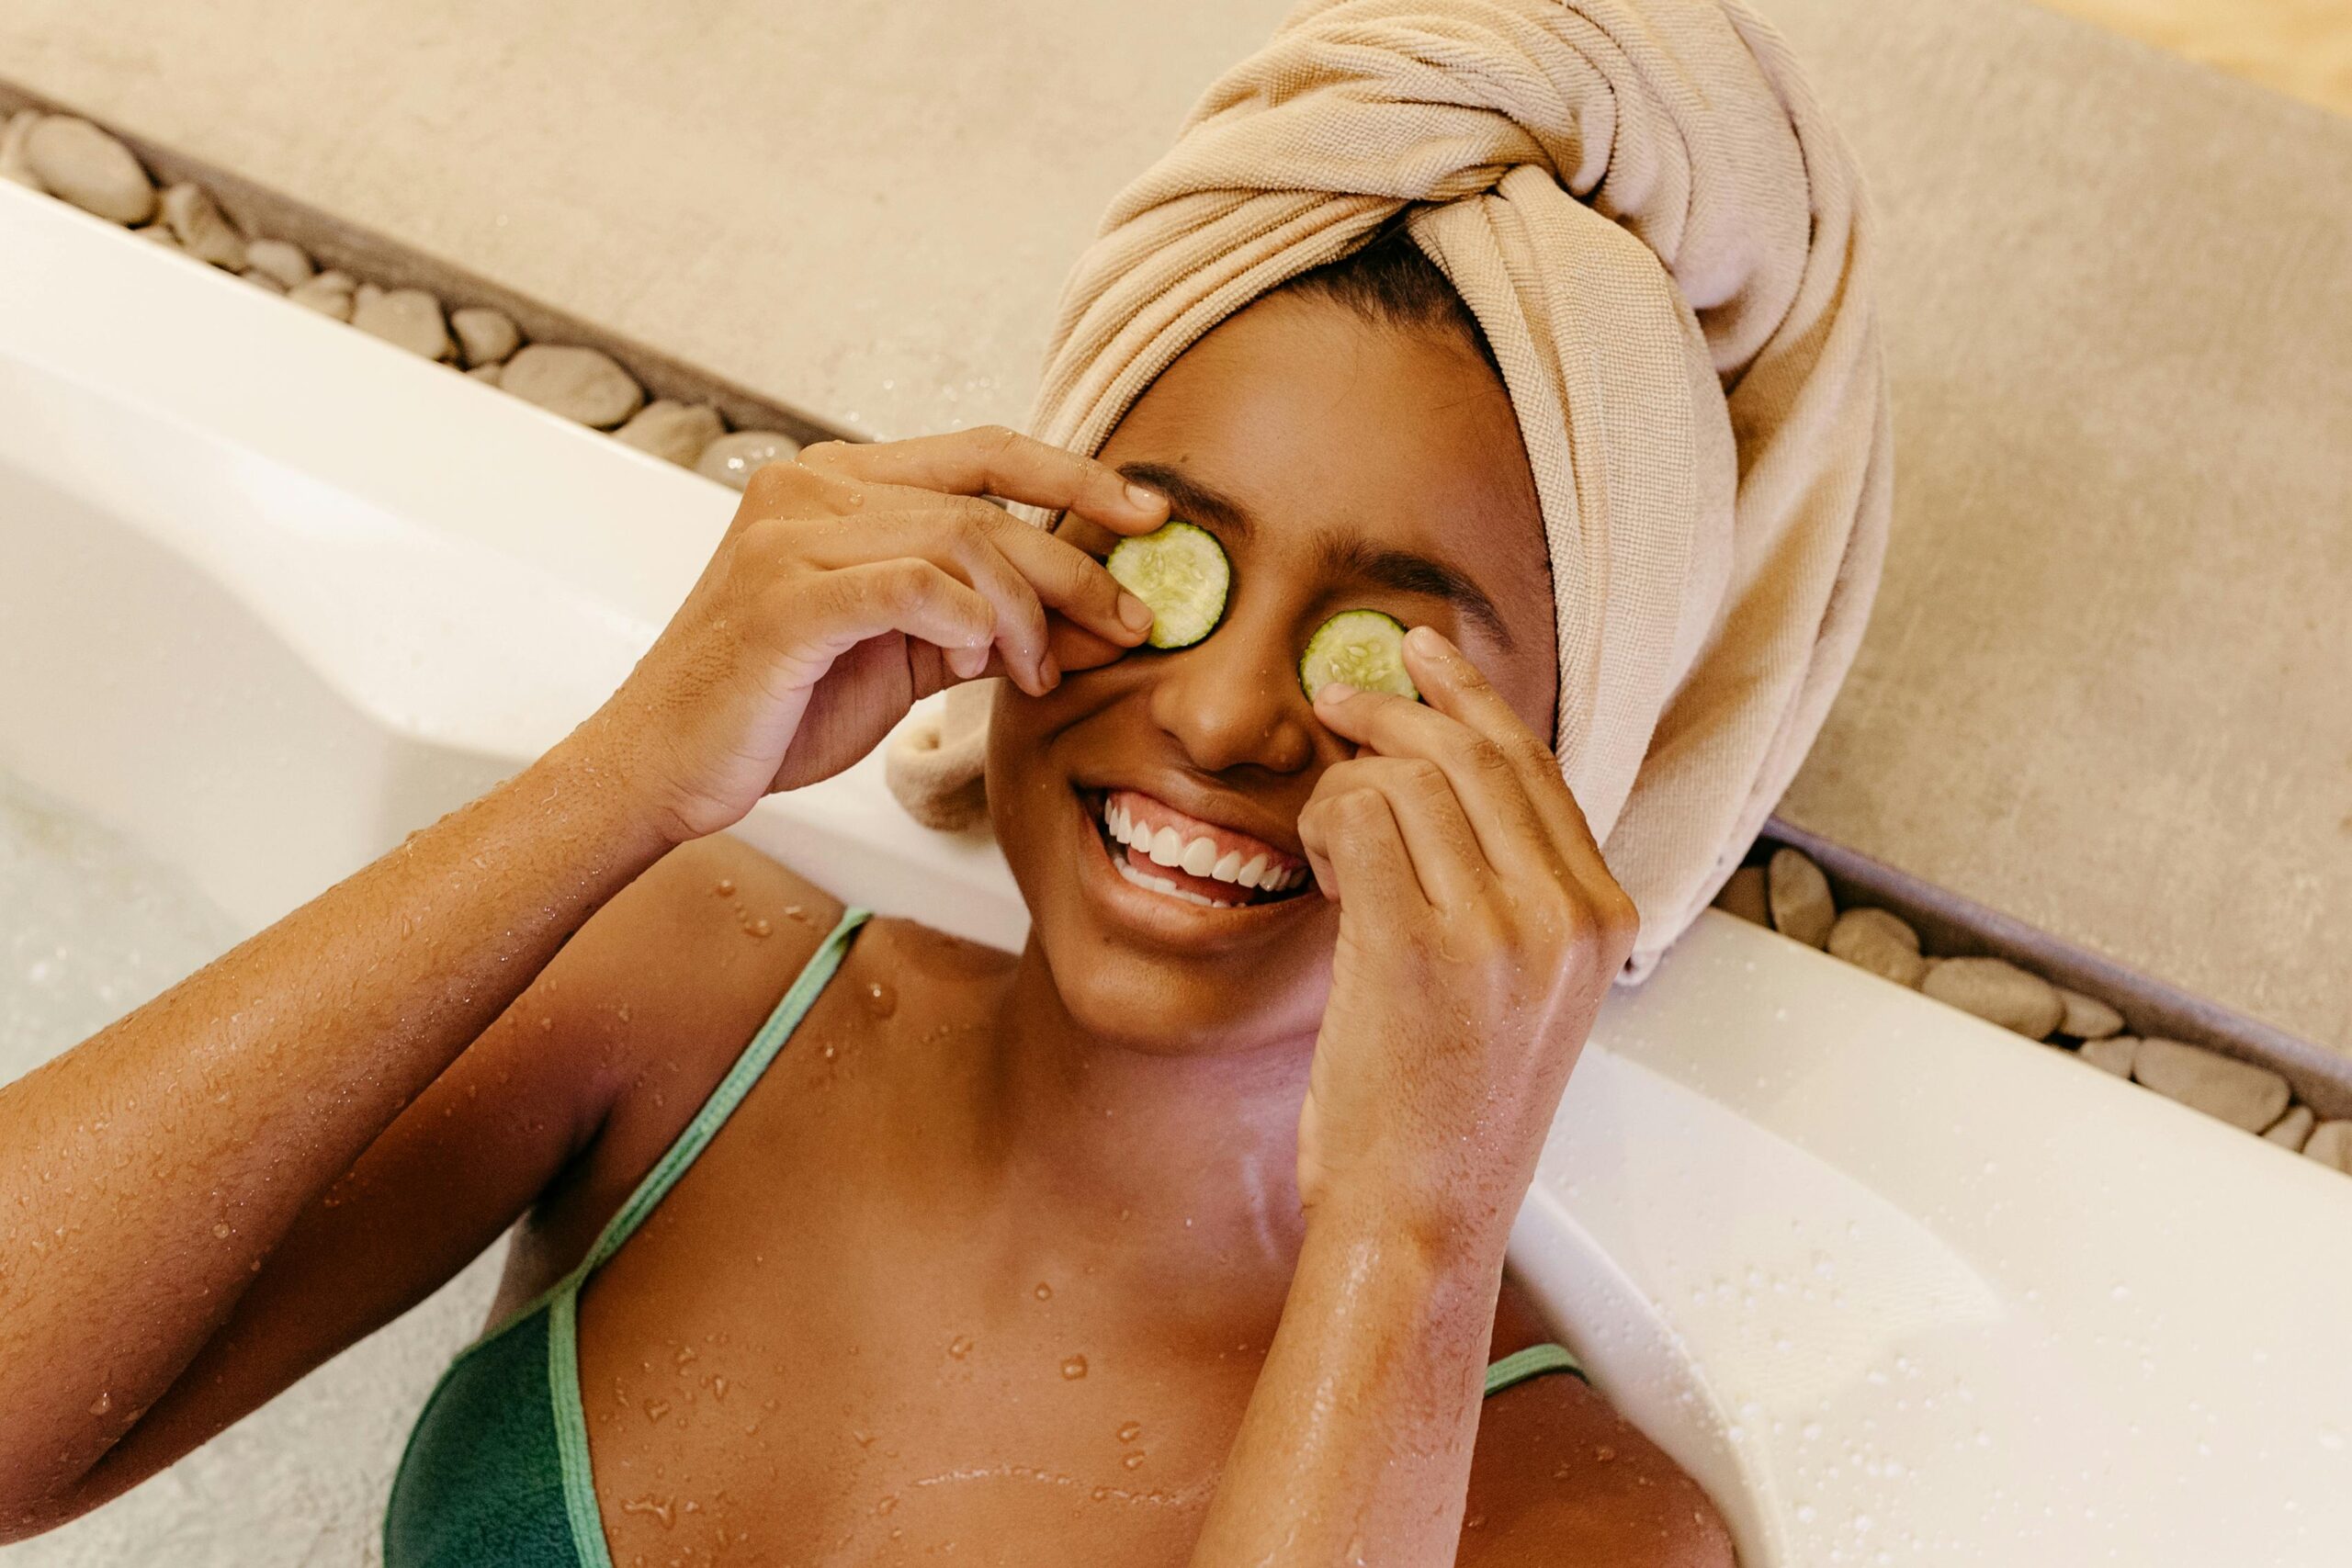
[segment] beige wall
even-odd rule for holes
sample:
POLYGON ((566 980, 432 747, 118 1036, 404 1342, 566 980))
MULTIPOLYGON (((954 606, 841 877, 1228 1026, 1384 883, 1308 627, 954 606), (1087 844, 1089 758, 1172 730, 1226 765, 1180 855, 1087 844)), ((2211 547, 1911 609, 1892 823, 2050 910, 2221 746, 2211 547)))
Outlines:
POLYGON ((2052 7, 2339 113, 2352 114, 2352 0, 2044 0, 2052 7))

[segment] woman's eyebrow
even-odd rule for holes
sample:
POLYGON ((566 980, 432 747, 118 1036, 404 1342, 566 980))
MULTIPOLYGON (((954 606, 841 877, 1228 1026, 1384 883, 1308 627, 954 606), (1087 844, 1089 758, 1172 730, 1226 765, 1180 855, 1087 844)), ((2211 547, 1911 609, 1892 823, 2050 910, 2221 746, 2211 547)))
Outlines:
MULTIPOLYGON (((1508 650, 1516 644, 1491 598, 1461 570, 1414 552, 1374 547, 1359 537, 1332 534, 1319 542, 1320 562, 1328 576, 1358 578, 1398 592, 1438 598, 1451 604, 1508 650)), ((1234 540, 1248 538, 1255 523, 1247 507, 1171 466, 1154 461, 1135 461, 1119 466, 1120 474, 1159 491, 1170 501, 1172 514, 1210 525, 1213 531, 1234 540)))

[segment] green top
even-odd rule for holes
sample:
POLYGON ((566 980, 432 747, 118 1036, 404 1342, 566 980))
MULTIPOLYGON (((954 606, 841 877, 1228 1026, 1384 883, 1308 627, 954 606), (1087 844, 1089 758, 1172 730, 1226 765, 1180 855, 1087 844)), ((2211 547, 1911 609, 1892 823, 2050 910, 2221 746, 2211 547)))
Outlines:
MULTIPOLYGON (((695 1116, 605 1226, 579 1265, 538 1299, 459 1355, 442 1377, 414 1427, 393 1483, 382 1539, 384 1568, 612 1568, 593 1483, 586 1421, 577 1381, 578 1294, 589 1278, 614 1256, 701 1153, 758 1080, 836 970, 869 910, 849 908, 790 986, 770 1017, 695 1116)), ((1584 1373, 1566 1349, 1547 1343, 1503 1358, 1487 1369, 1486 1396, 1549 1372, 1584 1373)))

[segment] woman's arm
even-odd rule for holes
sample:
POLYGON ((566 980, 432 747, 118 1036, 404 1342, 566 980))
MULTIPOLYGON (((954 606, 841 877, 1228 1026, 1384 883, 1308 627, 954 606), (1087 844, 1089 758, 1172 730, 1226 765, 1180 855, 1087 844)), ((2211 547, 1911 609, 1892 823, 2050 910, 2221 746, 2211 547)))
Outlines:
POLYGON ((1552 757, 1446 638, 1421 626, 1405 639, 1409 672, 1430 705, 1335 686, 1317 694, 1317 716, 1361 750, 1325 773, 1299 823, 1318 886, 1342 907, 1330 991, 1302 1112, 1299 1165, 1307 1235, 1285 1310, 1193 1559, 1196 1568, 1284 1568, 1324 1563, 1448 1564, 1456 1560, 1505 1243, 1574 1061, 1637 932, 1635 911, 1609 874, 1552 757))
POLYGON ((855 761, 922 694, 995 670, 1042 691, 1066 668, 1113 659, 1145 630, 1099 562, 976 498, 984 493, 1080 512, 1119 533, 1147 531, 1165 514, 1101 465, 990 430, 763 468, 688 601, 618 694, 556 750, 82 1045, 0 1092, 0 1540, 57 1523, 99 1463, 213 1342, 300 1217, 510 1005, 593 912, 673 845, 730 825, 768 791, 826 776, 855 761))

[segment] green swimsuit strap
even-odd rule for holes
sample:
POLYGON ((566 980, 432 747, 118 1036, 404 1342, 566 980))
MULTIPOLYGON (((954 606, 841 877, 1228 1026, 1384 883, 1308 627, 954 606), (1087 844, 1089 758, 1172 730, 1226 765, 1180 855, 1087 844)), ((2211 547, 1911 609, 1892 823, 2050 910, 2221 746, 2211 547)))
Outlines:
POLYGON ((774 1059, 839 966, 855 932, 871 916, 869 908, 847 908, 837 924, 812 954, 763 1025, 682 1133, 606 1224, 574 1273, 582 1280, 611 1258, 660 1202, 729 1118, 774 1059))
POLYGON ((1589 1383, 1589 1378, 1575 1356, 1561 1345, 1547 1342, 1528 1347, 1492 1362, 1487 1369, 1483 1397, 1490 1397, 1520 1383, 1552 1373, 1567 1373, 1589 1383))

